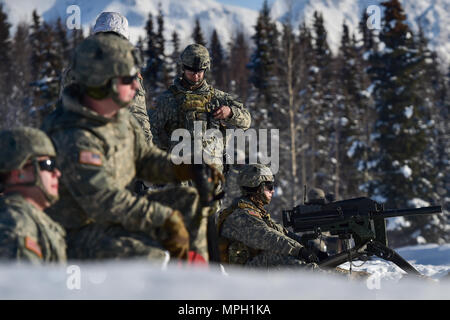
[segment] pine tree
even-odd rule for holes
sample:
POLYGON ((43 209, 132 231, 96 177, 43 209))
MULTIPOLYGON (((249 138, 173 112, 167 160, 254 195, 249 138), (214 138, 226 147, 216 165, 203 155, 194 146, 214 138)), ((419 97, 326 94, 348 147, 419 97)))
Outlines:
POLYGON ((181 53, 180 50, 180 39, 178 34, 175 29, 172 34, 171 41, 172 46, 173 50, 170 56, 171 63, 170 61, 171 69, 171 73, 170 71, 171 78, 175 78, 176 76, 181 74, 181 66, 179 62, 179 58, 181 53))
POLYGON ((169 76, 167 59, 165 51, 164 25, 164 15, 161 7, 161 3, 159 3, 159 12, 157 18, 157 22, 158 28, 155 39, 157 50, 157 62, 156 66, 158 74, 157 76, 158 80, 158 87, 157 94, 163 92, 170 84, 171 79, 169 76))
POLYGON ((217 88, 221 90, 227 90, 227 72, 226 74, 227 69, 225 53, 221 43, 220 42, 216 29, 214 29, 212 33, 211 39, 210 43, 211 43, 209 50, 211 59, 211 69, 212 85, 217 88))
POLYGON ((10 30, 11 25, 7 22, 8 18, 7 14, 3 10, 3 4, 0 4, 0 108, 2 115, 2 120, 0 123, 0 129, 8 124, 6 115, 7 115, 11 112, 10 107, 10 97, 12 93, 12 73, 11 64, 12 60, 10 55, 11 51, 11 47, 10 30))
POLYGON ((335 89, 335 76, 332 70, 332 58, 327 39, 327 32, 325 28, 322 14, 316 11, 313 18, 313 45, 314 59, 309 69, 310 75, 312 97, 309 102, 307 107, 307 111, 310 116, 310 126, 308 131, 310 146, 308 154, 311 158, 309 170, 311 176, 308 182, 313 186, 320 187, 329 192, 334 190, 336 177, 334 176, 335 170, 334 165, 338 162, 335 158, 334 146, 336 138, 334 124, 335 89))
MULTIPOLYGON (((384 26, 380 33, 380 40, 384 45, 384 49, 374 55, 373 59, 376 63, 371 71, 375 81, 374 96, 376 105, 377 117, 375 128, 377 135, 376 141, 380 149, 378 158, 373 159, 376 163, 374 170, 375 177, 371 189, 373 196, 377 196, 386 202, 388 207, 402 207, 415 206, 420 202, 431 202, 434 182, 430 160, 424 157, 431 129, 430 112, 419 93, 419 89, 423 80, 424 60, 420 54, 411 31, 406 23, 406 17, 398 0, 391 0, 381 3, 385 7, 384 26)), ((407 218, 411 224, 408 233, 419 231, 414 237, 414 241, 426 240, 427 234, 420 233, 421 229, 430 218, 425 216, 417 218, 407 218)))
POLYGON ((10 112, 10 117, 5 118, 10 126, 32 125, 32 123, 29 112, 31 108, 33 95, 30 91, 31 73, 29 72, 30 66, 31 46, 29 42, 29 26, 24 23, 19 23, 16 28, 11 50, 12 61, 13 79, 13 89, 11 99, 11 104, 14 108, 14 112, 10 112))
POLYGON ((270 17, 270 12, 267 1, 264 1, 263 7, 259 13, 255 30, 255 34, 251 37, 254 41, 255 48, 251 56, 248 66, 250 70, 250 76, 249 81, 255 87, 249 106, 251 110, 253 122, 256 127, 263 125, 271 125, 268 121, 276 110, 272 109, 277 102, 277 77, 276 62, 277 56, 276 51, 279 47, 278 43, 279 39, 278 32, 275 24, 270 17))
POLYGON ((157 76, 156 72, 157 68, 158 51, 157 47, 156 34, 154 28, 153 16, 150 12, 146 24, 146 38, 147 46, 145 52, 144 50, 145 66, 143 72, 144 83, 146 91, 147 96, 146 97, 147 101, 152 101, 153 98, 156 97, 155 92, 156 90, 157 76))
POLYGON ((241 31, 236 31, 236 33, 233 37, 233 39, 230 44, 230 52, 228 66, 228 74, 227 78, 230 79, 229 90, 238 97, 240 101, 244 102, 248 100, 247 99, 249 92, 249 84, 248 80, 249 76, 249 70, 247 67, 250 57, 250 46, 243 32, 241 31))
POLYGON ((300 81, 299 86, 299 116, 296 129, 299 133, 299 137, 297 145, 297 156, 300 160, 299 167, 299 175, 301 178, 301 186, 307 185, 312 179, 312 170, 314 161, 312 147, 314 144, 312 139, 316 139, 310 133, 312 129, 312 118, 314 110, 310 106, 314 94, 313 77, 315 68, 314 67, 313 37, 310 29, 304 21, 299 28, 299 64, 297 74, 300 81))
POLYGON ((359 194, 359 184, 364 178, 363 173, 358 170, 359 164, 359 158, 355 152, 364 147, 365 141, 361 139, 364 135, 364 127, 361 120, 364 113, 362 97, 363 85, 360 74, 364 73, 359 62, 357 43, 355 37, 351 37, 349 31, 348 27, 344 22, 339 54, 337 58, 338 68, 337 72, 339 81, 338 84, 338 94, 336 98, 337 103, 335 115, 336 141, 336 157, 337 161, 336 168, 337 182, 335 186, 336 197, 345 198, 354 197, 359 194))
POLYGON ((198 18, 195 19, 195 24, 194 29, 192 34, 192 38, 195 44, 200 44, 206 47, 206 43, 205 38, 201 29, 200 23, 198 18))

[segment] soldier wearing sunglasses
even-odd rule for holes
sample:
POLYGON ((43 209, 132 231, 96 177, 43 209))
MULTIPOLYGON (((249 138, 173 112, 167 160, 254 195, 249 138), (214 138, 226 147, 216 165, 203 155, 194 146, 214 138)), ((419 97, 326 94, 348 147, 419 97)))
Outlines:
POLYGON ((3 189, 3 194, 0 198, 0 259, 11 259, 39 264, 43 262, 66 262, 66 253, 65 232, 63 228, 44 213, 44 209, 49 207, 58 200, 58 192, 60 173, 55 164, 55 151, 51 141, 42 131, 32 128, 20 128, 0 132, 0 183, 3 189))
MULTIPOLYGON (((128 107, 129 110, 139 123, 143 131, 147 141, 151 142, 153 137, 150 129, 150 125, 146 103, 146 94, 142 76, 138 72, 134 78, 137 82, 137 86, 136 93, 132 101, 128 107)), ((108 33, 113 34, 128 40, 130 39, 128 21, 126 17, 117 12, 102 12, 98 17, 92 31, 93 34, 102 33, 108 33)), ((73 72, 73 65, 64 71, 63 74, 61 86, 61 94, 62 96, 63 89, 71 84, 75 82, 75 76, 73 72)), ((130 81, 130 77, 126 80, 130 81)), ((128 82, 129 85, 132 82, 128 82)))
POLYGON ((68 257, 72 259, 116 259, 138 257, 153 259, 166 259, 166 249, 173 258, 186 259, 191 255, 201 254, 196 241, 204 236, 198 232, 197 206, 200 198, 196 189, 191 187, 174 187, 165 194, 133 194, 133 182, 136 178, 155 183, 174 183, 202 177, 192 165, 173 165, 170 155, 151 144, 147 143, 138 123, 127 110, 138 88, 136 78, 139 62, 135 49, 129 41, 110 33, 98 33, 84 40, 75 50, 73 69, 76 82, 64 89, 61 106, 46 118, 43 127, 52 139, 58 152, 58 162, 63 173, 60 200, 48 210, 49 215, 62 224, 67 230, 68 257))
POLYGON ((317 269, 318 258, 301 244, 288 236, 288 231, 273 220, 265 208, 271 201, 274 191, 274 178, 270 169, 262 164, 246 165, 239 174, 238 183, 241 189, 242 196, 234 201, 231 206, 220 212, 218 219, 217 228, 219 236, 219 249, 222 263, 269 268, 285 266, 297 266, 317 269))

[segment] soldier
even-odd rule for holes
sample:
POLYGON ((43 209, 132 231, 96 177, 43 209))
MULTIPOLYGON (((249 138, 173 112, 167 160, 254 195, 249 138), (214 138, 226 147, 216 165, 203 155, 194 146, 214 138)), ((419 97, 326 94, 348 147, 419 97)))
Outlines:
MULTIPOLYGON (((100 33, 112 33, 129 40, 130 37, 127 18, 121 14, 116 12, 102 12, 98 17, 92 31, 93 34, 100 33)), ((134 98, 128 109, 138 121, 144 132, 147 141, 152 142, 152 136, 146 104, 146 93, 144 88, 143 79, 139 72, 137 80, 139 84, 134 98)), ((61 95, 64 88, 74 82, 74 75, 72 71, 72 67, 68 67, 63 73, 63 80, 61 86, 61 95)))
POLYGON ((256 267, 264 267, 269 268, 273 267, 290 266, 308 267, 316 269, 318 260, 316 256, 298 242, 287 236, 288 231, 280 225, 274 222, 264 207, 270 203, 274 192, 274 178, 269 168, 259 164, 245 166, 241 171, 237 180, 242 192, 242 197, 236 199, 231 206, 220 212, 217 226, 219 237, 219 247, 222 263, 228 263, 256 267))
MULTIPOLYGON (((194 122, 199 120, 203 134, 206 129, 217 129, 222 131, 226 128, 239 128, 245 130, 250 127, 251 120, 250 113, 244 108, 243 104, 235 100, 228 94, 214 88, 205 81, 205 74, 210 68, 210 59, 208 51, 205 47, 199 44, 192 44, 187 46, 181 54, 179 61, 181 65, 182 75, 174 80, 173 85, 157 99, 156 109, 150 111, 150 120, 154 143, 164 150, 170 151, 178 142, 171 141, 171 136, 174 130, 181 128, 187 129, 194 138, 194 122)), ((224 141, 218 141, 215 136, 208 138, 203 137, 202 142, 204 150, 219 170, 223 172, 224 141)))
POLYGON ((65 230, 42 211, 47 208, 58 199, 58 182, 61 174, 55 165, 55 150, 50 140, 41 130, 25 127, 18 129, 0 131, 0 183, 3 187, 4 195, 0 196, 0 259, 11 259, 38 264, 45 262, 66 262, 66 255, 65 230))
POLYGON ((84 40, 75 51, 73 70, 76 82, 65 88, 62 97, 62 106, 48 117, 43 126, 55 143, 62 172, 61 199, 49 210, 49 214, 67 229, 68 257, 75 259, 103 259, 141 257, 165 259, 167 249, 172 257, 186 259, 189 247, 194 251, 201 254, 197 244, 205 242, 203 235, 197 233, 198 222, 197 207, 199 197, 195 188, 175 188, 170 191, 171 197, 163 196, 164 200, 157 201, 157 196, 137 196, 131 192, 134 177, 157 183, 175 183, 196 177, 197 167, 188 165, 173 165, 168 154, 146 142, 144 135, 137 122, 126 109, 130 104, 139 85, 137 81, 139 61, 134 48, 127 40, 108 33, 98 33, 84 40))

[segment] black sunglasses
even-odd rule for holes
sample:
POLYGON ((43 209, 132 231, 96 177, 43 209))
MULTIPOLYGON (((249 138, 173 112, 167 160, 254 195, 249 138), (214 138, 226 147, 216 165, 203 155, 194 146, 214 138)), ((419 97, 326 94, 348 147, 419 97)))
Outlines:
POLYGON ((121 83, 127 85, 132 84, 134 80, 137 80, 138 78, 138 74, 133 75, 135 76, 122 76, 121 79, 121 83))
POLYGON ((272 182, 265 182, 264 184, 265 188, 269 191, 273 191, 274 189, 274 183, 272 182))
POLYGON ((44 160, 36 161, 39 166, 40 170, 52 172, 57 168, 56 165, 56 160, 53 158, 52 158, 44 160))

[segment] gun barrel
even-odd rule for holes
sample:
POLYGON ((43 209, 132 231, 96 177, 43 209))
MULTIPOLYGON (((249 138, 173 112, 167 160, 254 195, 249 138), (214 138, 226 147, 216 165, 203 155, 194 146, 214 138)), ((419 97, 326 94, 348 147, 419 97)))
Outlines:
POLYGON ((400 216, 406 216, 417 215, 430 214, 441 213, 442 211, 442 207, 440 206, 429 206, 431 207, 427 207, 408 209, 392 209, 386 210, 379 215, 383 217, 384 218, 388 218, 400 216))

